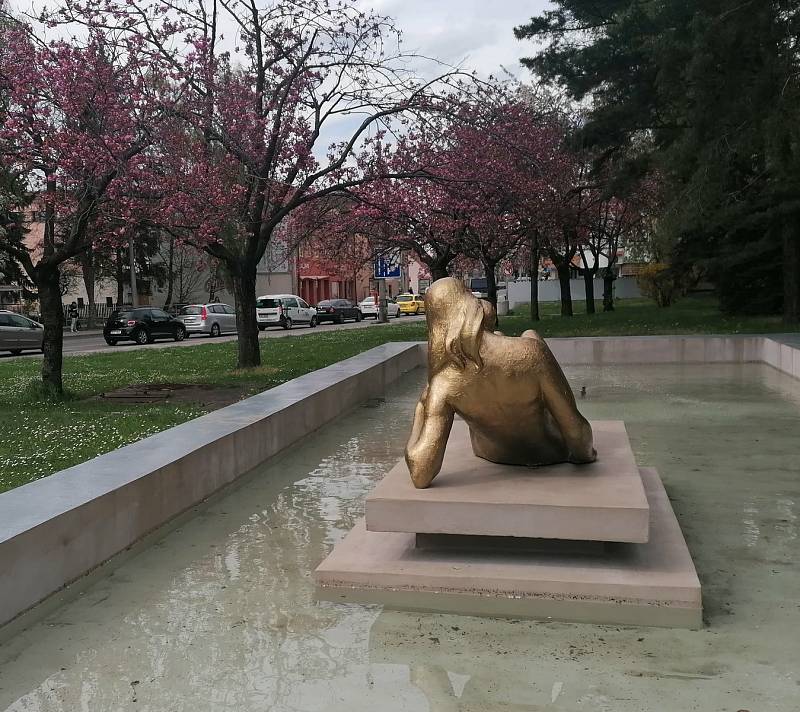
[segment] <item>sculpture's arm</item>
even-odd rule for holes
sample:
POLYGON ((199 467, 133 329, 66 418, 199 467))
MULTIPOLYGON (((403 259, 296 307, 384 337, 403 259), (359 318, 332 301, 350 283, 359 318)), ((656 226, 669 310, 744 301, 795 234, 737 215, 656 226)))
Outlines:
POLYGON ((590 424, 578 411, 572 391, 561 369, 549 349, 543 343, 543 349, 541 354, 542 366, 541 389, 546 404, 558 426, 568 450, 568 458, 570 462, 581 463, 596 461, 597 454, 593 446, 593 438, 590 424))
POLYGON ((445 394, 432 383, 423 393, 416 407, 414 421, 410 438, 407 445, 405 456, 414 486, 418 488, 427 488, 441 469, 448 437, 453 423, 454 410, 447 404, 445 394))

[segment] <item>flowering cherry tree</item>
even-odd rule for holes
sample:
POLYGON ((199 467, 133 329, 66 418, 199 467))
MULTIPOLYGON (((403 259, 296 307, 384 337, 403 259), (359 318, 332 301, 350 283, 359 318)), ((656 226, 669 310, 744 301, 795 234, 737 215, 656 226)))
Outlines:
POLYGON ((563 133, 551 115, 523 100, 517 88, 491 87, 481 101, 466 103, 460 111, 454 129, 455 144, 454 159, 448 165, 451 195, 467 225, 462 251, 482 266, 487 279, 488 299, 495 305, 497 296, 496 273, 499 267, 541 234, 550 218, 546 212, 547 201, 562 166, 561 148, 563 133))
POLYGON ((376 140, 359 157, 359 164, 369 173, 407 174, 412 168, 419 172, 417 178, 373 181, 351 189, 352 207, 329 214, 324 233, 329 241, 339 234, 368 234, 374 252, 402 250, 415 254, 435 281, 457 268, 471 269, 478 264, 486 273, 490 300, 496 302, 496 270, 533 236, 546 232, 553 217, 547 210, 555 184, 562 180, 565 164, 561 146, 564 132, 550 112, 537 110, 522 98, 516 88, 488 82, 477 90, 464 87, 439 98, 425 117, 409 125, 392 143, 376 140))
POLYGON ((281 222, 306 202, 341 192, 376 177, 360 172, 352 159, 364 139, 397 116, 423 107, 436 82, 421 82, 408 71, 408 58, 399 47, 399 34, 390 19, 362 10, 358 0, 274 0, 264 5, 251 0, 177 0, 167 3, 156 0, 67 0, 67 4, 51 19, 124 32, 170 67, 163 76, 181 101, 173 115, 178 120, 174 133, 161 149, 165 164, 161 220, 184 226, 187 239, 223 263, 231 279, 236 303, 238 331, 238 360, 241 368, 260 364, 255 305, 256 268, 281 222), (349 138, 331 143, 331 123, 349 138))
POLYGON ((79 39, 46 42, 29 26, 6 16, 0 26, 0 89, 5 97, 5 116, 0 129, 0 159, 26 178, 29 189, 38 193, 44 208, 44 235, 39 245, 7 240, 0 241, 0 250, 21 264, 38 291, 45 330, 42 376, 46 389, 59 396, 62 391, 62 336, 63 316, 59 283, 62 264, 88 250, 100 235, 112 241, 120 236, 98 228, 108 214, 128 216, 133 209, 132 187, 149 183, 151 166, 148 153, 165 110, 158 82, 160 61, 126 35, 92 27, 79 39))
POLYGON ((384 165, 387 172, 402 174, 413 169, 424 171, 425 177, 414 179, 392 179, 369 183, 353 191, 357 204, 348 216, 358 224, 355 229, 370 236, 376 252, 411 252, 425 266, 433 281, 447 275, 451 264, 463 251, 466 222, 453 199, 453 195, 447 182, 446 164, 453 159, 453 147, 447 136, 447 125, 429 118, 425 122, 417 125, 390 147, 378 145, 373 147, 372 160, 384 165))

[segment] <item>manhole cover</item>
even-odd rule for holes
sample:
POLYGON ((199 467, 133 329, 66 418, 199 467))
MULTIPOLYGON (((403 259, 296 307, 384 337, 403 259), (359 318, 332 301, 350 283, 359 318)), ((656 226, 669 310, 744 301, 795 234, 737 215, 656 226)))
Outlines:
POLYGON ((190 389, 203 390, 204 386, 195 384, 162 383, 158 384, 143 384, 131 385, 101 394, 100 398, 105 400, 138 403, 150 403, 167 401, 175 392, 190 389))
POLYGON ((247 387, 223 387, 206 384, 158 383, 130 385, 106 392, 98 396, 93 396, 92 399, 121 404, 157 404, 161 403, 180 404, 190 404, 211 410, 227 406, 238 401, 249 394, 247 387))

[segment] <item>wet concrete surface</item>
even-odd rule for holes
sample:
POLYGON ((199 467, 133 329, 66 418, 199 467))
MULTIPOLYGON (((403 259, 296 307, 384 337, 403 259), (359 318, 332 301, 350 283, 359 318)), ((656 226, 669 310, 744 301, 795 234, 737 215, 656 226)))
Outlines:
POLYGON ((376 607, 316 602, 310 573, 362 513, 364 496, 401 455, 423 373, 409 375, 381 401, 370 402, 314 435, 131 556, 100 572, 21 632, 0 638, 0 710, 26 712, 143 710, 148 711, 416 711, 585 710, 615 712, 707 710, 794 711, 800 707, 800 567, 797 556, 800 527, 800 383, 762 365, 666 366, 565 369, 576 393, 584 385, 588 395, 578 403, 589 419, 624 418, 640 464, 658 467, 680 521, 704 587, 705 630, 688 631, 507 620, 389 611, 376 607))

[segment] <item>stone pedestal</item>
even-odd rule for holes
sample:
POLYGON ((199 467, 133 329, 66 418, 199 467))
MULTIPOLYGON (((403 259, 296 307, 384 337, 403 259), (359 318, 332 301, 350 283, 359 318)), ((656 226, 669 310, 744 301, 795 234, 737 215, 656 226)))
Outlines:
POLYGON ((414 490, 404 462, 393 469, 367 499, 366 515, 315 571, 320 596, 329 600, 373 602, 400 608, 480 615, 521 617, 602 623, 697 628, 703 624, 699 581, 675 516, 656 470, 636 467, 623 424, 617 420, 593 423, 599 462, 587 466, 559 465, 534 469, 498 465, 475 458, 470 449, 466 424, 456 423, 448 446, 444 467, 428 490, 414 490))
POLYGON ((366 528, 371 531, 384 531, 578 540, 647 543, 649 528, 649 506, 623 421, 597 421, 592 423, 596 447, 601 456, 596 462, 585 465, 564 464, 535 468, 501 465, 478 458, 472 453, 468 425, 457 418, 450 435, 442 468, 430 487, 420 490, 413 487, 405 461, 398 463, 368 496, 366 504, 366 528))

